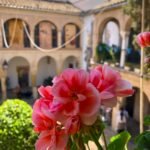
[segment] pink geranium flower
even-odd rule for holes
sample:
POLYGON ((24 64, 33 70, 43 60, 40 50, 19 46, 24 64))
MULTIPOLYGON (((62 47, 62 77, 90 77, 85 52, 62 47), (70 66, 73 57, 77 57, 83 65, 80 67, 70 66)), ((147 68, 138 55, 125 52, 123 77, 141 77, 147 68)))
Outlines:
POLYGON ((65 131, 66 130, 60 129, 61 130, 54 128, 50 130, 46 130, 42 132, 41 133, 38 140, 36 142, 35 146, 36 150, 65 150, 66 148, 67 143, 68 139, 68 136, 65 131))
POLYGON ((74 117, 70 117, 66 120, 65 127, 66 129, 69 134, 74 134, 78 132, 80 128, 80 117, 78 116, 72 116, 74 117))
POLYGON ((137 41, 138 43, 141 47, 150 47, 150 32, 144 32, 140 33, 137 37, 137 41))
MULTIPOLYGON (((90 125, 94 123, 97 117, 98 112, 100 105, 100 98, 98 92, 94 86, 90 83, 89 82, 89 74, 83 70, 71 69, 66 69, 59 77, 58 76, 56 81, 56 78, 52 89, 52 93, 54 97, 54 106, 55 104, 59 106, 61 105, 62 106, 57 108, 62 108, 61 109, 63 114, 68 117, 79 116, 81 122, 87 125, 90 125)), ((60 109, 56 110, 58 111, 60 109)))
POLYGON ((54 116, 53 116, 51 112, 50 114, 50 108, 49 110, 51 103, 51 102, 52 101, 48 100, 42 98, 38 100, 37 100, 34 105, 33 108, 32 119, 34 127, 34 130, 37 132, 41 132, 41 131, 53 128, 55 124, 55 121, 53 120, 54 116))
POLYGON ((103 66, 99 65, 99 66, 92 70, 91 69, 90 76, 90 82, 98 89, 101 99, 101 103, 104 105, 111 107, 115 106, 117 101, 117 96, 128 96, 133 94, 132 86, 131 85, 128 81, 124 80, 122 80, 120 75, 119 72, 116 71, 111 69, 111 68, 106 65, 103 66))
POLYGON ((66 129, 65 130, 63 125, 62 123, 57 121, 57 113, 59 113, 60 112, 54 113, 54 112, 52 108, 53 97, 51 94, 51 87, 45 87, 41 86, 38 90, 42 98, 38 99, 35 103, 33 107, 32 120, 34 125, 34 129, 35 131, 40 133, 39 139, 37 141, 35 145, 36 149, 37 150, 54 150, 52 149, 59 150, 64 150, 67 144, 68 137, 68 133, 66 129), (63 135, 63 139, 62 137, 63 135))

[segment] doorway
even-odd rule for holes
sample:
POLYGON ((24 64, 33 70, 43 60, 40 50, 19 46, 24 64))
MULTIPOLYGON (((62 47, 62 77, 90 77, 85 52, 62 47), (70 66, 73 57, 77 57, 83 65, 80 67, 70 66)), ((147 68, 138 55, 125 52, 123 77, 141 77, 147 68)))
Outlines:
POLYGON ((18 79, 18 81, 20 88, 25 88, 29 87, 29 67, 27 66, 20 66, 22 67, 17 67, 18 79))
POLYGON ((134 108, 136 107, 134 107, 136 95, 138 91, 138 89, 136 88, 134 88, 134 92, 135 91, 133 95, 129 97, 126 98, 126 101, 125 108, 128 112, 129 115, 132 119, 134 116, 134 108))

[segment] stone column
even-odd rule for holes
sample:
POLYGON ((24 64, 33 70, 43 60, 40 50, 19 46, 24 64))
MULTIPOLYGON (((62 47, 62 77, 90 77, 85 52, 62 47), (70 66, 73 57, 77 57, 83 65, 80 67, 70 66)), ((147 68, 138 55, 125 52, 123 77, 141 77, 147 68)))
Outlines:
POLYGON ((4 47, 3 46, 3 39, 2 32, 2 28, 0 28, 0 48, 4 47))
POLYGON ((33 97, 35 100, 38 96, 36 84, 37 70, 36 69, 32 69, 31 72, 31 77, 32 91, 33 97))
POLYGON ((96 24, 94 24, 93 27, 93 44, 92 42, 93 46, 92 45, 93 53, 93 59, 95 62, 96 58, 96 48, 98 44, 99 38, 99 32, 98 32, 96 24))
POLYGON ((128 46, 128 39, 129 33, 125 31, 121 31, 121 34, 120 32, 122 39, 121 51, 120 62, 120 67, 122 67, 123 68, 125 64, 126 52, 126 50, 128 46))
POLYGON ((1 83, 2 95, 2 100, 6 100, 7 98, 7 92, 6 81, 6 77, 2 77, 1 79, 1 83))
POLYGON ((3 70, 1 66, 0 68, 0 76, 1 84, 1 88, 2 92, 1 90, 2 94, 2 100, 6 100, 7 96, 7 92, 6 81, 7 74, 6 70, 3 70))
POLYGON ((57 44, 59 48, 62 44, 62 34, 61 30, 58 30, 57 41, 58 39, 57 44))
MULTIPOLYGON (((30 36, 33 42, 35 43, 34 34, 34 28, 32 27, 30 27, 30 36)), ((34 46, 30 40, 30 44, 31 48, 34 48, 34 46)))

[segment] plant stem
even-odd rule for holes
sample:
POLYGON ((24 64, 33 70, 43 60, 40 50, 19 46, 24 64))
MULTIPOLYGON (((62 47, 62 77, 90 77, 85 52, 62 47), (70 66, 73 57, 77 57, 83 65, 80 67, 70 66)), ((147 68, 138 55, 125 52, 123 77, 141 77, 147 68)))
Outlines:
POLYGON ((89 144, 87 142, 87 146, 88 150, 90 150, 89 144))
POLYGON ((107 143, 104 131, 103 130, 102 134, 104 142, 105 149, 107 150, 107 143))
POLYGON ((95 135, 94 135, 92 131, 90 131, 91 138, 92 138, 96 145, 98 149, 99 150, 103 150, 103 149, 95 135))

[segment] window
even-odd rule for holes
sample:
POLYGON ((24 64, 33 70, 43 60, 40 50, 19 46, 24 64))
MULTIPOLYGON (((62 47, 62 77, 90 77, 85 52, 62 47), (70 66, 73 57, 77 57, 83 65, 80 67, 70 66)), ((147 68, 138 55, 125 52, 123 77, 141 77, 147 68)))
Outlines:
POLYGON ((57 31, 56 26, 51 23, 47 21, 44 21, 40 22, 37 26, 36 24, 35 31, 35 43, 42 48, 48 49, 46 48, 52 48, 57 47, 57 31))

